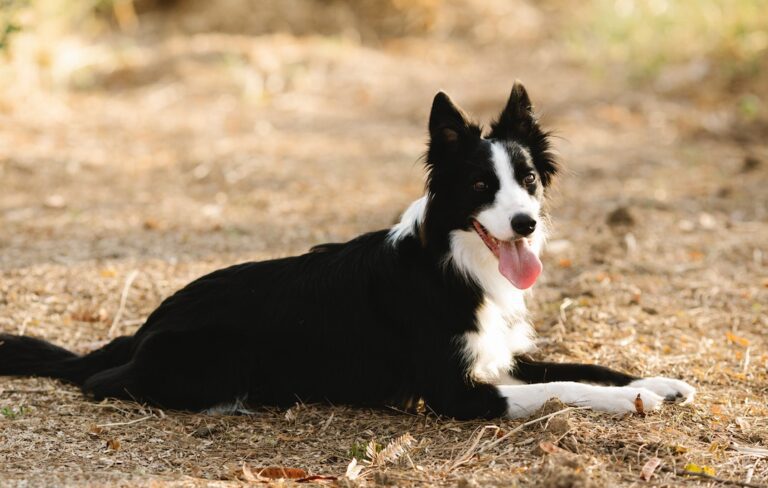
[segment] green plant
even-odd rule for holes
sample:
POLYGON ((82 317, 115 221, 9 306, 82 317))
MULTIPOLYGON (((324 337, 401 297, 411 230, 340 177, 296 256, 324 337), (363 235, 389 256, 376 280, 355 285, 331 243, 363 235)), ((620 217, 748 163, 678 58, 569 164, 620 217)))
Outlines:
POLYGON ((598 69, 617 64, 625 66, 630 79, 643 81, 656 77, 667 65, 700 62, 706 64, 710 72, 728 82, 748 80, 765 74, 768 65, 768 0, 590 0, 570 16, 566 29, 570 50, 576 57, 593 65, 598 69))
POLYGON ((12 36, 22 30, 21 23, 19 19, 20 12, 29 5, 29 0, 0 0, 0 53, 8 49, 12 36))
POLYGON ((25 407, 23 405, 16 408, 10 407, 4 407, 0 408, 0 412, 5 418, 10 420, 14 420, 26 413, 25 407))

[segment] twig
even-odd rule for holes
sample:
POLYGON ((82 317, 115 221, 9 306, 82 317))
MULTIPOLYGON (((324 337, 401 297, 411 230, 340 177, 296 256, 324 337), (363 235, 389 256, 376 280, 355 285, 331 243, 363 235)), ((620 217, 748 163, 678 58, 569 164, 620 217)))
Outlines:
POLYGON ((743 374, 747 374, 750 362, 750 347, 745 348, 744 356, 742 366, 742 372, 743 374))
POLYGON ((481 429, 479 434, 472 444, 448 469, 448 472, 467 462, 473 457, 494 447, 503 442, 513 435, 526 427, 551 418, 563 413, 574 410, 584 410, 592 407, 568 407, 538 418, 531 420, 520 425, 511 430, 502 436, 484 445, 475 451, 474 450, 478 444, 483 435, 485 430, 491 428, 499 428, 495 426, 486 426, 481 429))
POLYGON ((152 414, 144 417, 137 419, 125 422, 120 422, 101 424, 96 425, 99 427, 107 427, 122 426, 135 424, 149 419, 153 418, 152 414))
POLYGON ((138 270, 132 270, 127 277, 121 294, 119 306, 110 328, 108 332, 108 336, 110 339, 114 338, 114 335, 118 326, 126 304, 131 285, 137 276, 138 274, 138 270))
POLYGON ((509 438, 510 436, 528 426, 553 417, 566 412, 574 410, 582 410, 591 409, 591 407, 586 406, 584 407, 568 407, 522 424, 511 430, 501 437, 490 443, 482 447, 478 452, 478 454, 483 452, 499 444, 509 438))
POLYGON ((22 336, 25 335, 26 330, 28 325, 31 320, 30 317, 25 317, 21 324, 19 328, 18 335, 22 336))
POLYGON ((465 452, 451 464, 447 471, 451 471, 457 467, 465 463, 475 455, 474 451, 478 445, 480 441, 484 435, 485 431, 490 429, 498 431, 500 428, 494 425, 486 425, 481 428, 469 447, 464 451, 465 452))

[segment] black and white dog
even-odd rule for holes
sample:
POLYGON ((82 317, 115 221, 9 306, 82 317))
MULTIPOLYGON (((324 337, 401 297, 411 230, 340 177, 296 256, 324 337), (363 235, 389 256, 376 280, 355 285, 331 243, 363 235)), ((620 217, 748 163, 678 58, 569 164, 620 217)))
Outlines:
POLYGON ((648 411, 665 401, 692 401, 695 389, 681 380, 656 377, 643 379, 600 366, 536 362, 523 355, 534 348, 533 331, 527 316, 524 291, 532 286, 543 269, 539 257, 546 235, 543 201, 547 189, 558 170, 547 133, 541 130, 524 87, 516 82, 506 105, 486 137, 442 91, 435 96, 430 115, 426 195, 412 204, 393 228, 364 234, 346 243, 324 244, 301 256, 236 265, 201 277, 165 300, 133 337, 121 337, 83 357, 33 337, 0 335, 0 375, 37 375, 59 378, 79 385, 92 398, 119 397, 174 409, 201 410, 239 409, 261 404, 290 405, 299 400, 376 406, 412 404, 421 398, 433 412, 460 419, 528 416, 553 396, 566 403, 614 413, 633 412, 638 394, 648 411))

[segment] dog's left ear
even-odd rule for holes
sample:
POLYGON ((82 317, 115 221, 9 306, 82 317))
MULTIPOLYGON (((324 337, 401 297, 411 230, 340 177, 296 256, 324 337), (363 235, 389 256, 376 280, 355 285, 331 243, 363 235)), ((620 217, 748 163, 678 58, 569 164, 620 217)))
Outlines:
POLYGON ((466 146, 469 141, 479 139, 480 132, 478 127, 472 124, 465 112, 457 105, 451 99, 445 92, 440 91, 435 95, 430 113, 429 123, 430 141, 430 146, 444 150, 449 153, 454 153, 466 146))
POLYGON ((528 137, 532 128, 536 123, 534 118, 532 105, 530 99, 526 90, 520 81, 515 81, 506 105, 496 122, 492 123, 492 128, 491 137, 500 139, 507 138, 516 140, 520 140, 528 137))
POLYGON ((533 107, 526 89, 520 81, 515 81, 506 105, 497 120, 491 126, 490 138, 511 140, 520 143, 530 150, 533 161, 545 187, 550 184, 552 177, 558 172, 558 165, 552 152, 548 133, 543 131, 540 127, 533 112, 533 107))

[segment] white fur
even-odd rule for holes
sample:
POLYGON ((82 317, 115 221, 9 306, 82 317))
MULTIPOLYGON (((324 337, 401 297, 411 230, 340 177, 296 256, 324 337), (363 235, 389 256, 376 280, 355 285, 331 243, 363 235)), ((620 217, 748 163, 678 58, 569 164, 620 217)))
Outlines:
MULTIPOLYGON (((512 366, 513 356, 534 350, 534 331, 527 319, 527 312, 524 300, 524 292, 516 288, 498 272, 498 259, 489 251, 475 231, 454 231, 451 235, 451 251, 446 265, 452 265, 469 279, 474 281, 484 290, 486 297, 476 316, 478 331, 468 333, 463 337, 465 357, 470 365, 470 375, 475 380, 495 383, 506 378, 508 383, 515 381, 507 374, 512 366)), ((415 234, 424 219, 428 198, 424 196, 412 203, 405 211, 399 223, 390 230, 387 239, 392 245, 407 236, 415 234)))
POLYGON ((675 379, 663 377, 651 377, 649 378, 644 378, 631 382, 628 386, 648 389, 669 400, 677 401, 683 404, 691 403, 694 399, 696 391, 694 387, 683 381, 675 379))
POLYGON ((518 418, 530 416, 538 410, 548 400, 554 397, 569 405, 589 407, 596 410, 617 414, 636 412, 635 400, 639 394, 645 411, 651 411, 656 409, 664 402, 664 397, 647 388, 628 386, 619 387, 615 386, 601 386, 572 382, 554 382, 524 385, 498 386, 500 393, 507 399, 508 407, 507 415, 512 418, 518 418))
MULTIPOLYGON (((477 331, 466 333, 462 338, 465 357, 470 367, 469 374, 473 380, 496 384, 500 392, 507 400, 509 417, 516 418, 529 416, 538 410, 548 399, 556 397, 566 404, 589 407, 596 410, 619 414, 636 412, 635 400, 639 394, 645 411, 655 410, 666 399, 680 398, 685 404, 693 400, 695 389, 683 381, 659 377, 636 380, 626 387, 602 386, 572 382, 557 382, 525 385, 510 375, 515 355, 535 350, 534 331, 528 320, 524 298, 526 292, 515 287, 499 273, 497 259, 474 230, 456 230, 450 233, 450 251, 444 265, 454 267, 468 279, 476 283, 484 291, 484 299, 476 314, 477 331)), ((509 240, 514 238, 510 223, 513 216, 524 212, 538 221, 537 229, 529 238, 530 247, 538 256, 546 239, 546 229, 540 215, 541 203, 515 181, 510 158, 502 144, 492 142, 493 165, 500 184, 493 203, 475 217, 496 239, 509 240)), ((424 196, 411 204, 403 214, 401 221, 390 230, 387 239, 393 244, 407 236, 416 234, 425 217, 428 199, 424 196)), ((525 157, 530 159, 528 152, 520 148, 525 157)))
POLYGON ((415 234, 417 228, 422 224, 425 215, 428 197, 424 196, 411 203, 402 216, 400 221, 394 226, 390 230, 387 237, 388 242, 393 244, 407 236, 415 234))
POLYGON ((477 283, 485 293, 485 299, 477 311, 476 318, 477 331, 469 332, 464 335, 464 355, 470 367, 470 375, 476 380, 494 383, 513 366, 513 355, 529 352, 535 349, 534 338, 535 334, 527 318, 527 311, 524 299, 524 291, 518 289, 498 272, 498 259, 490 252, 476 232, 456 230, 451 233, 451 248, 449 265, 453 265, 469 279, 477 283))
POLYGON ((471 366, 470 375, 474 380, 490 383, 495 383, 501 381, 511 368, 513 356, 531 351, 534 347, 534 331, 524 316, 509 315, 508 311, 503 309, 494 301, 486 299, 477 312, 476 317, 478 331, 465 334, 463 338, 464 342, 464 354, 471 366))
MULTIPOLYGON (((535 333, 528 320, 524 298, 525 292, 512 285, 499 271, 498 259, 487 247, 475 231, 456 230, 451 232, 449 260, 447 264, 452 265, 469 279, 478 284, 484 292, 486 298, 476 314, 478 331, 464 334, 464 354, 470 366, 470 375, 476 380, 494 383, 502 382, 509 383, 510 376, 506 373, 512 368, 513 356, 535 350, 535 333)), ((527 213, 540 222, 541 204, 515 181, 511 162, 506 150, 500 143, 493 142, 491 146, 495 173, 500 183, 493 204, 479 213, 476 218, 497 239, 512 240, 511 218, 518 213, 527 213)), ((538 255, 541 251, 545 238, 544 226, 540 224, 529 239, 532 250, 538 255)), ((530 158, 526 151, 520 148, 526 158, 530 158)))
MULTIPOLYGON (((488 230, 493 237, 506 241, 513 239, 514 235, 511 225, 511 219, 518 214, 526 214, 540 222, 541 203, 536 197, 532 195, 515 180, 509 154, 503 145, 498 142, 491 142, 491 148, 492 158, 495 172, 500 184, 493 203, 477 214, 476 220, 488 230)), ((526 150, 520 147, 519 151, 530 161, 530 156, 526 150)), ((541 252, 540 244, 536 252, 541 252)))

